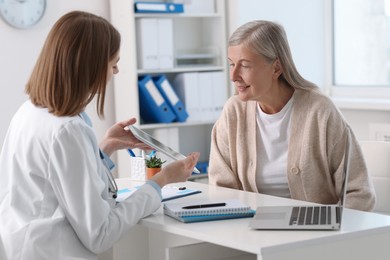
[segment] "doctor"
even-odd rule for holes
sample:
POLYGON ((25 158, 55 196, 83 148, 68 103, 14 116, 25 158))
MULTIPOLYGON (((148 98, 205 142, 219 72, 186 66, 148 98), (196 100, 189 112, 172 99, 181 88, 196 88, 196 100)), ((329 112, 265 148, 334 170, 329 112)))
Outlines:
POLYGON ((60 18, 51 30, 25 89, 30 99, 23 104, 12 119, 0 156, 0 235, 7 259, 96 259, 98 254, 110 248, 142 218, 151 214, 161 206, 161 187, 169 183, 184 181, 190 176, 200 153, 192 153, 186 159, 169 164, 158 174, 144 185, 131 197, 119 204, 115 200, 117 188, 110 171, 113 165, 109 156, 118 149, 136 148, 145 149, 150 148, 137 140, 125 127, 135 123, 135 118, 115 124, 107 132, 99 147, 89 119, 83 110, 96 95, 98 115, 102 117, 104 107, 106 84, 118 70, 120 39, 118 31, 103 18, 88 13, 75 11, 67 14, 60 18))

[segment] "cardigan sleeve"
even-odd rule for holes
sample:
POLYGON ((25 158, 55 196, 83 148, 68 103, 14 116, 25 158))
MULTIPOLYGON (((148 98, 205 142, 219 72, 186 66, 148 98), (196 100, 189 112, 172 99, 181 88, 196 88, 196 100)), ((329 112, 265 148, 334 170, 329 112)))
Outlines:
POLYGON ((234 132, 229 127, 229 122, 231 122, 231 118, 236 116, 229 111, 229 101, 228 101, 220 117, 215 124, 212 130, 209 165, 209 184, 238 189, 243 189, 237 175, 237 171, 232 170, 237 166, 237 160, 235 148, 236 145, 235 136, 230 133, 234 132))
POLYGON ((235 142, 230 138, 226 120, 227 116, 226 111, 225 111, 214 126, 211 133, 211 139, 209 171, 208 173, 209 177, 209 184, 230 188, 238 189, 242 189, 241 185, 238 179, 238 175, 233 172, 233 165, 236 160, 232 155, 234 152, 229 145, 235 142))
POLYGON ((350 208, 367 211, 371 211, 375 205, 375 194, 372 182, 369 177, 368 172, 362 152, 359 144, 353 132, 350 129, 350 142, 348 170, 349 172, 348 177, 347 192, 345 202, 347 208, 350 208))

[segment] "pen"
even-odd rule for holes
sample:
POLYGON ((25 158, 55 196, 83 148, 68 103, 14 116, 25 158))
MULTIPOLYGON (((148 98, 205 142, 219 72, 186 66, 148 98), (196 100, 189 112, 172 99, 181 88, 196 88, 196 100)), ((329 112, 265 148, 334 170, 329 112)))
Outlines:
POLYGON ((215 207, 226 206, 226 203, 211 203, 213 204, 208 204, 192 205, 182 207, 182 209, 191 209, 202 208, 215 207))
POLYGON ((131 157, 136 157, 135 153, 130 149, 127 149, 127 150, 131 157))

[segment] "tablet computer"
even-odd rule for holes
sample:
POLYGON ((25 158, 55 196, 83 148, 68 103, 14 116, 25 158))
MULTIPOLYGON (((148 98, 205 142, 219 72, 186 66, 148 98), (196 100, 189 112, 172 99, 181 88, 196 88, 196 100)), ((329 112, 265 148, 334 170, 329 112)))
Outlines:
MULTIPOLYGON (((176 151, 157 140, 150 135, 143 131, 132 125, 129 125, 128 128, 133 134, 136 138, 153 148, 157 151, 162 153, 171 158, 175 160, 180 160, 186 158, 184 155, 176 151)), ((200 173, 200 172, 195 166, 194 171, 196 173, 200 173)))

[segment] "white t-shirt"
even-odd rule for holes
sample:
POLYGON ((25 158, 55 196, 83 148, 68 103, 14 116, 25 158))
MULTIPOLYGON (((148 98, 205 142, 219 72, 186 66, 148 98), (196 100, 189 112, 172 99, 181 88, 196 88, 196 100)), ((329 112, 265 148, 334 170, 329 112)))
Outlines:
POLYGON ((257 116, 256 118, 258 127, 257 136, 257 152, 258 156, 257 161, 257 165, 256 184, 260 192, 266 194, 283 197, 290 197, 290 193, 288 185, 287 174, 287 165, 288 143, 290 135, 290 121, 292 108, 294 100, 294 94, 281 111, 275 114, 267 114, 262 111, 259 104, 257 108, 257 116))

